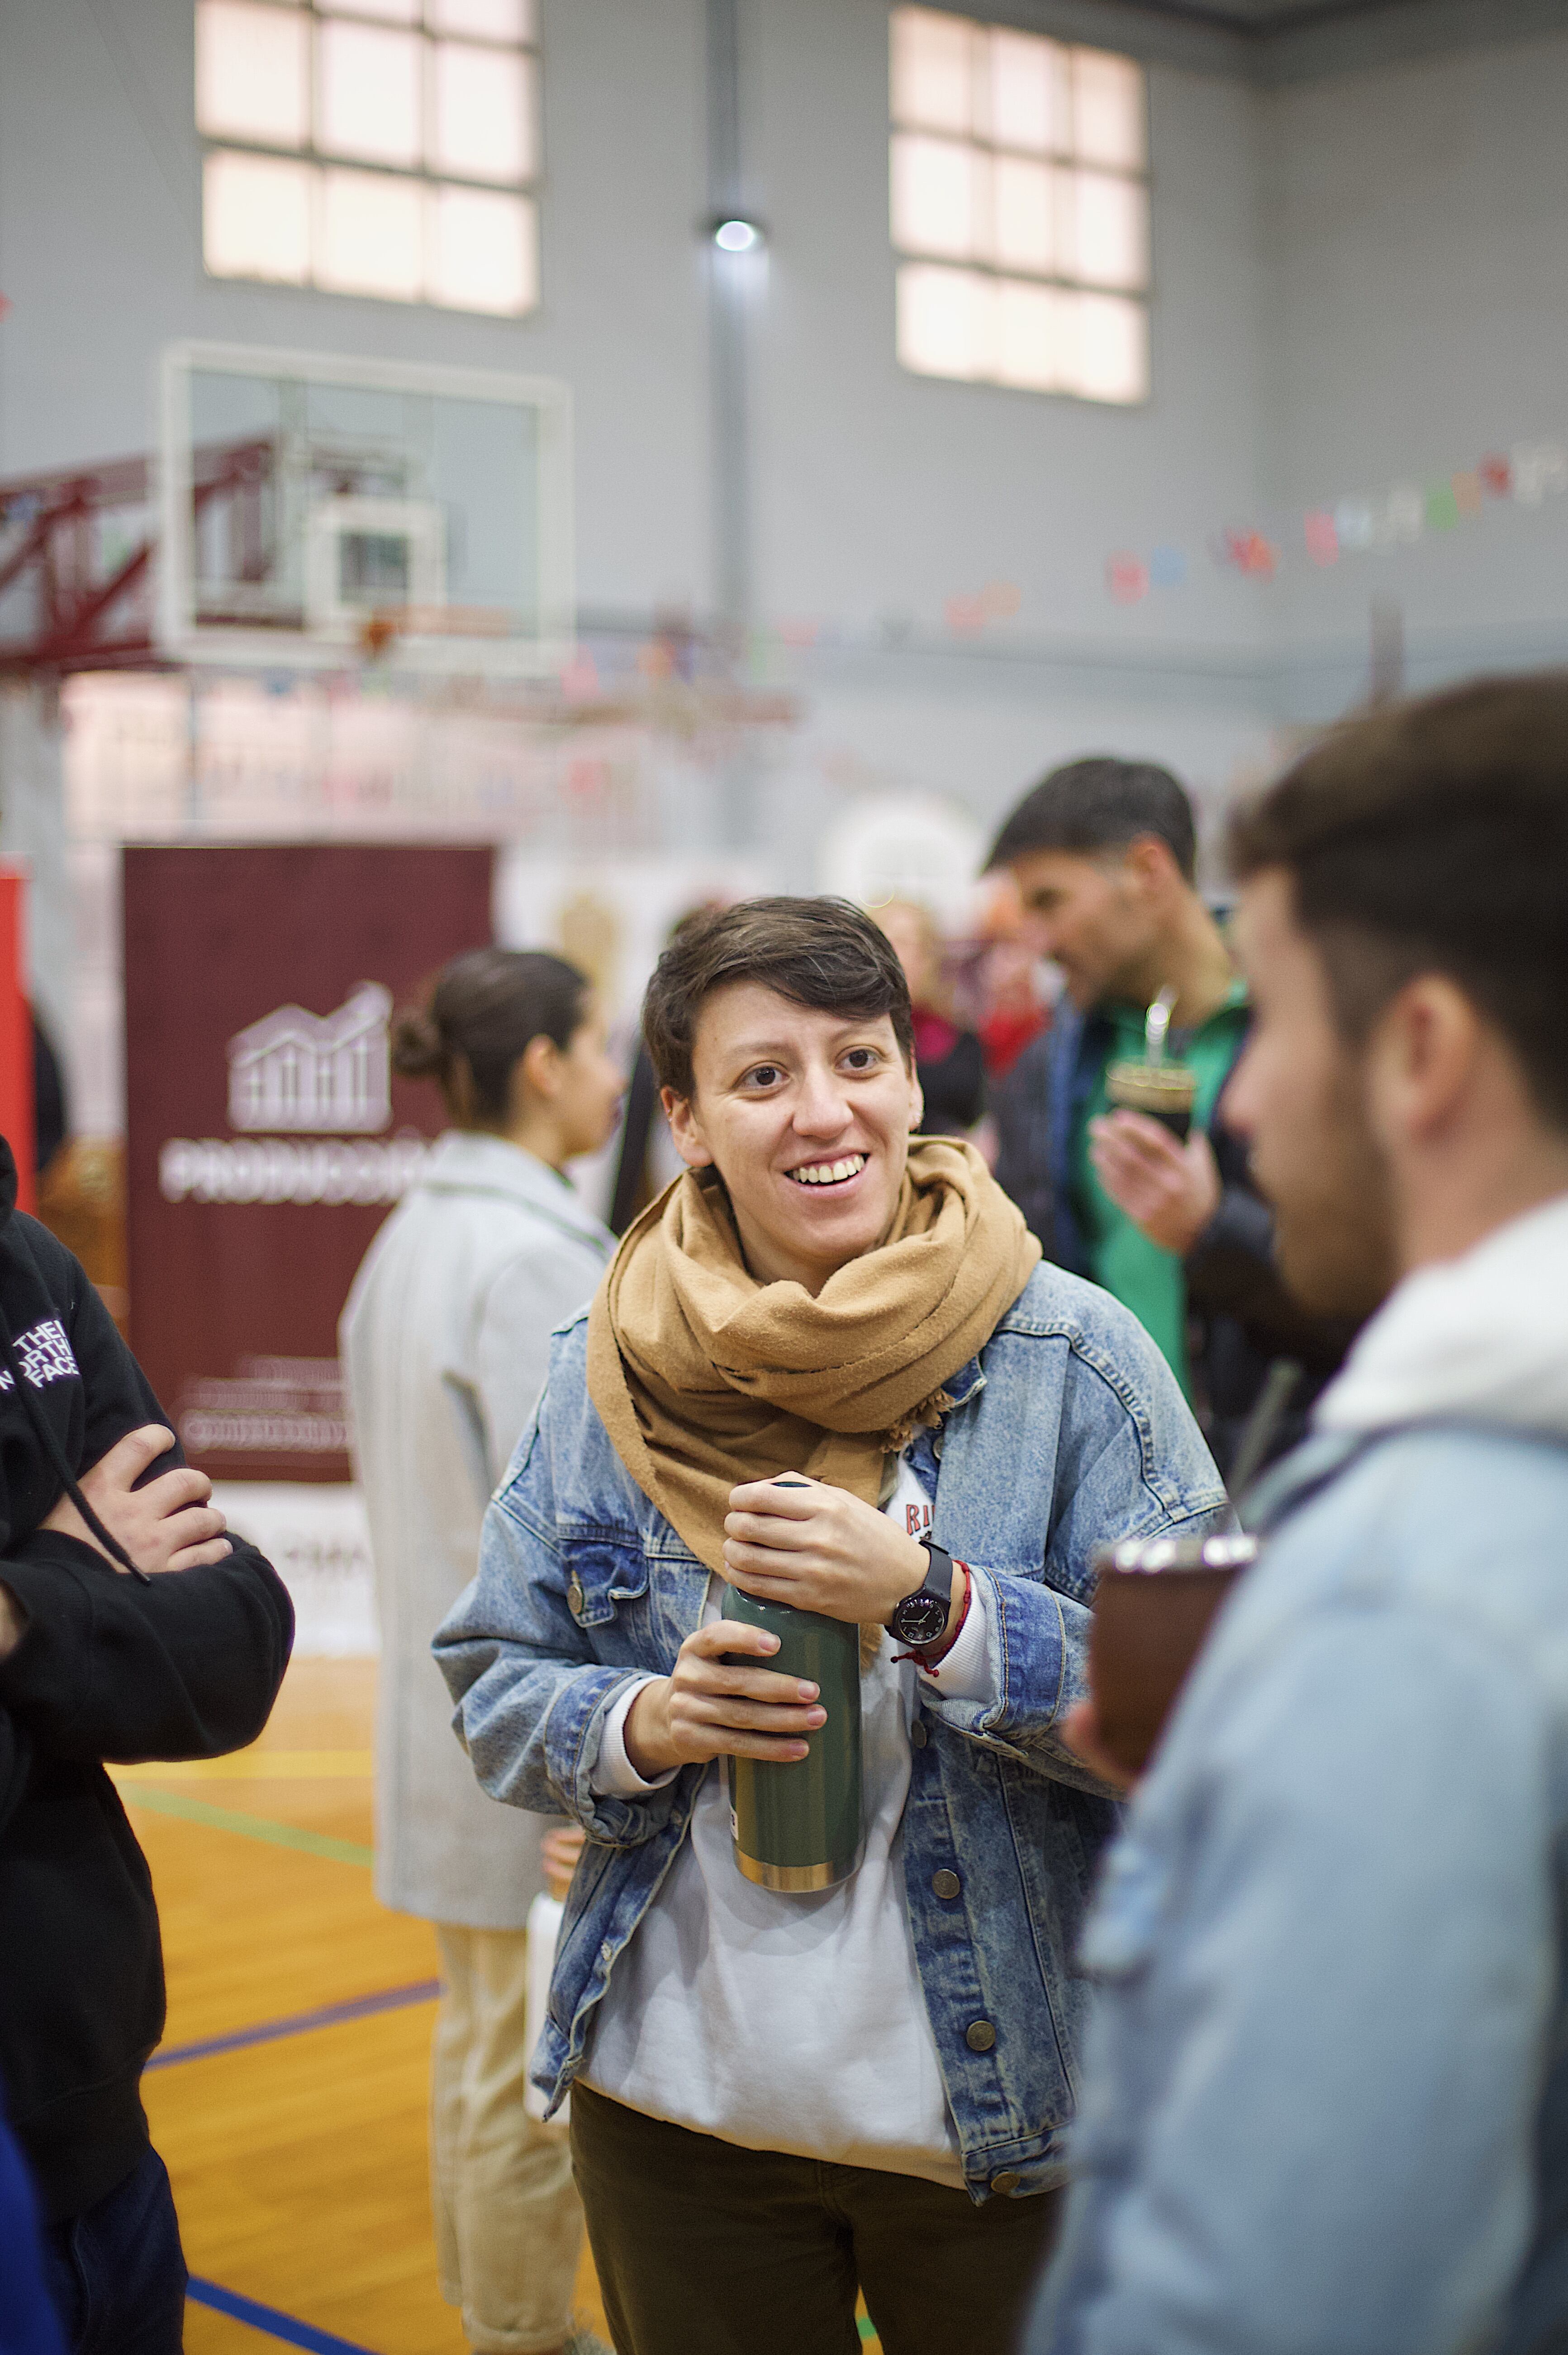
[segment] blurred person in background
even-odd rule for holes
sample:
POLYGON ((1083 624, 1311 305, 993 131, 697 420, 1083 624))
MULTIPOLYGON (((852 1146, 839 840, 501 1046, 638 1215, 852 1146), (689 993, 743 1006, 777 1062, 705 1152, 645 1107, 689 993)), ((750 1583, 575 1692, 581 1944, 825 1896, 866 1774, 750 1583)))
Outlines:
POLYGON ((1048 1252, 1054 1242, 1054 1220, 1047 1121, 1049 1036, 1060 974, 1044 964, 1026 929, 1022 903, 1011 871, 1003 867, 985 879, 991 891, 984 921, 990 937, 980 968, 981 1010, 978 1027, 986 1060, 988 1106, 995 1141, 993 1174, 1022 1211, 1027 1224, 1048 1252))
MULTIPOLYGON (((1083 1953, 1098 1987, 1064 2248, 1029 2342, 1034 2355, 1547 2355, 1568 2345, 1568 1654, 1563 1607, 1568 1441, 1568 679, 1481 681, 1335 729, 1232 827, 1240 945, 1254 992, 1255 1027, 1225 1102, 1277 1213, 1281 1263, 1298 1294, 1326 1313, 1375 1312, 1316 1411, 1313 1438, 1274 1474, 1248 1512, 1264 1547, 1213 1627, 1109 1860, 1083 1953)), ((1075 1721, 1092 1753, 1092 1704, 1075 1721)))
POLYGON ((923 1134, 966 1135, 977 1126, 985 1112, 986 1094, 983 1050, 978 1035, 957 1023, 943 966, 944 941, 933 911, 922 903, 894 899, 871 912, 891 942, 905 973, 909 990, 914 1025, 916 1066, 924 1102, 923 1134))
POLYGON ((989 942, 981 961, 980 982, 982 1008, 978 1026, 988 1082, 993 1084, 1008 1078, 1023 1052, 1049 1030, 1051 1013, 1039 984, 1040 961, 1027 940, 1003 935, 989 942))
POLYGON ((33 1054, 35 1176, 42 1178, 69 1135, 69 1124, 63 1069, 48 1032, 35 1009, 31 1015, 33 1054))
POLYGON ((818 2355, 854 2347, 857 2281, 890 2355, 1012 2348, 1053 2227, 1084 1993, 1069 1960, 1096 1855, 1114 1819, 1100 1787, 1058 1743, 1057 1721, 1081 1683, 1091 1546, 1100 1537, 1209 1529, 1224 1496, 1173 1378, 1135 1320, 1103 1294, 1049 1267, 971 1146, 922 1135, 907 983, 887 936, 847 902, 784 897, 743 903, 683 932, 661 959, 644 1002, 644 1030, 687 1173, 628 1233, 589 1312, 556 1338, 538 1417, 486 1518, 479 1575, 437 1638, 477 1774, 498 1798, 568 1810, 590 1834, 567 1908, 535 2083, 572 2098, 572 2149, 619 2355, 818 2355), (719 1615, 725 1582, 859 1626, 866 1842, 849 1876, 810 1893, 758 1886, 737 1868, 721 1757, 798 1762, 823 1719, 815 1687, 768 1670, 773 1634, 719 1615))
POLYGON ((288 1662, 294 1616, 282 1582, 253 1547, 227 1532, 206 1475, 187 1465, 160 1405, 80 1264, 39 1222, 16 1210, 16 1167, 9 1145, 0 1143, 0 2090, 43 2211, 45 2276, 72 2355, 179 2355, 187 2277, 168 2173, 151 2143, 139 2085, 166 2018, 160 1925, 148 1867, 104 1764, 212 1757, 250 1743, 264 1727, 288 1662))
POLYGON ((1298 1438, 1311 1401, 1341 1361, 1353 1325, 1308 1314, 1287 1289, 1274 1264, 1274 1217, 1248 1175, 1246 1143, 1224 1124, 1220 1099, 1249 1030, 1248 993, 1217 923, 1195 887, 1196 836, 1191 799, 1173 774, 1153 764, 1099 756, 1053 771, 1025 796, 1000 831, 988 863, 1012 869, 1036 952, 1054 960, 1066 975, 1043 1063, 1045 1086, 1034 1146, 1045 1156, 1052 1199, 1048 1252, 1062 1264, 1091 1276, 1140 1316, 1193 1401, 1221 1468, 1234 1480, 1298 1438), (1148 1008, 1165 989, 1173 992, 1168 1048, 1195 1076, 1192 1131, 1184 1144, 1147 1114, 1109 1106, 1107 1081, 1111 1063, 1143 1059, 1148 1008))
POLYGON ((526 1915, 546 1873, 546 1840, 558 1862, 574 1862, 581 1835, 487 1801, 453 1736, 450 1704, 429 1647, 435 1629, 475 1573, 482 1518, 544 1383, 551 1328, 583 1305, 603 1272, 611 1239, 574 1192, 565 1165, 604 1146, 615 1125, 621 1084, 587 978, 556 955, 487 948, 459 955, 438 976, 426 1007, 400 1013, 394 1028, 394 1069, 439 1081, 451 1122, 371 1248, 343 1313, 341 1344, 372 1541, 381 1643, 376 1742, 376 1892, 383 1903, 436 1924, 444 1985, 433 2050, 431 2186, 442 2290, 479 2355, 548 2355, 597 2343, 573 2332, 571 2304, 583 2231, 565 2137, 525 2115, 526 1915))

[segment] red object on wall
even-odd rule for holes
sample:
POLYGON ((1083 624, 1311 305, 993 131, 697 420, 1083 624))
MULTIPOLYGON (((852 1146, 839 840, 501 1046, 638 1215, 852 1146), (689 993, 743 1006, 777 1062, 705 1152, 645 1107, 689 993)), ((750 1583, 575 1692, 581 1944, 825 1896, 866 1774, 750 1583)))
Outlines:
POLYGON ((336 1322, 360 1260, 444 1117, 436 1088, 389 1075, 387 1018, 455 953, 490 942, 493 852, 487 846, 292 846, 130 848, 123 852, 129 1277, 132 1343, 192 1459, 217 1478, 343 1480, 349 1477, 336 1322))
POLYGON ((25 873, 14 868, 0 867, 0 1132, 10 1145, 18 1168, 18 1206, 29 1214, 37 1211, 34 1051, 31 1010, 27 989, 25 873))

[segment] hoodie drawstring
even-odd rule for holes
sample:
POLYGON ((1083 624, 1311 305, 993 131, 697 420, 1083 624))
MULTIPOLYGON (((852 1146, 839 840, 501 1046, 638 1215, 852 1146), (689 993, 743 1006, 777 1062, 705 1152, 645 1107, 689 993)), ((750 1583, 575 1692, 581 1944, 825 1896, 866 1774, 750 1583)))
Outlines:
POLYGON ((151 1583, 150 1575, 137 1565, 119 1540, 110 1533, 86 1498, 68 1462, 57 1434, 53 1431, 25 1375, 6 1318, 0 1308, 0 1350, 10 1371, 17 1397, 39 1443, 84 1523, 106 1552, 142 1583, 151 1583))

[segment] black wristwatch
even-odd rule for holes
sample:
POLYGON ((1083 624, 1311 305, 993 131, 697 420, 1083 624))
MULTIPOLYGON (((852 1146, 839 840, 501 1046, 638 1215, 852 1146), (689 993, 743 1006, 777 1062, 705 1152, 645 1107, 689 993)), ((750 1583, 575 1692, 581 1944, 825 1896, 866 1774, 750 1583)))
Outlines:
POLYGON ((938 1642, 946 1630, 950 1608, 954 1565, 949 1554, 926 1536, 918 1540, 927 1552, 927 1572, 922 1586, 896 1604, 886 1625, 896 1640, 917 1649, 938 1642))

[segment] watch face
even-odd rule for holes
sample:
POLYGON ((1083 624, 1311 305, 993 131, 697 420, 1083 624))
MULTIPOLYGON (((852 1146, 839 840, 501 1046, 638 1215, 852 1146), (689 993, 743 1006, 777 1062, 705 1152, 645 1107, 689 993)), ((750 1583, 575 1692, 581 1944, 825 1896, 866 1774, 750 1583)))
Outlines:
POLYGON ((922 1590, 900 1602, 893 1615, 893 1631, 900 1641, 917 1646, 936 1642, 945 1631, 948 1614, 948 1599, 927 1590, 922 1590))

